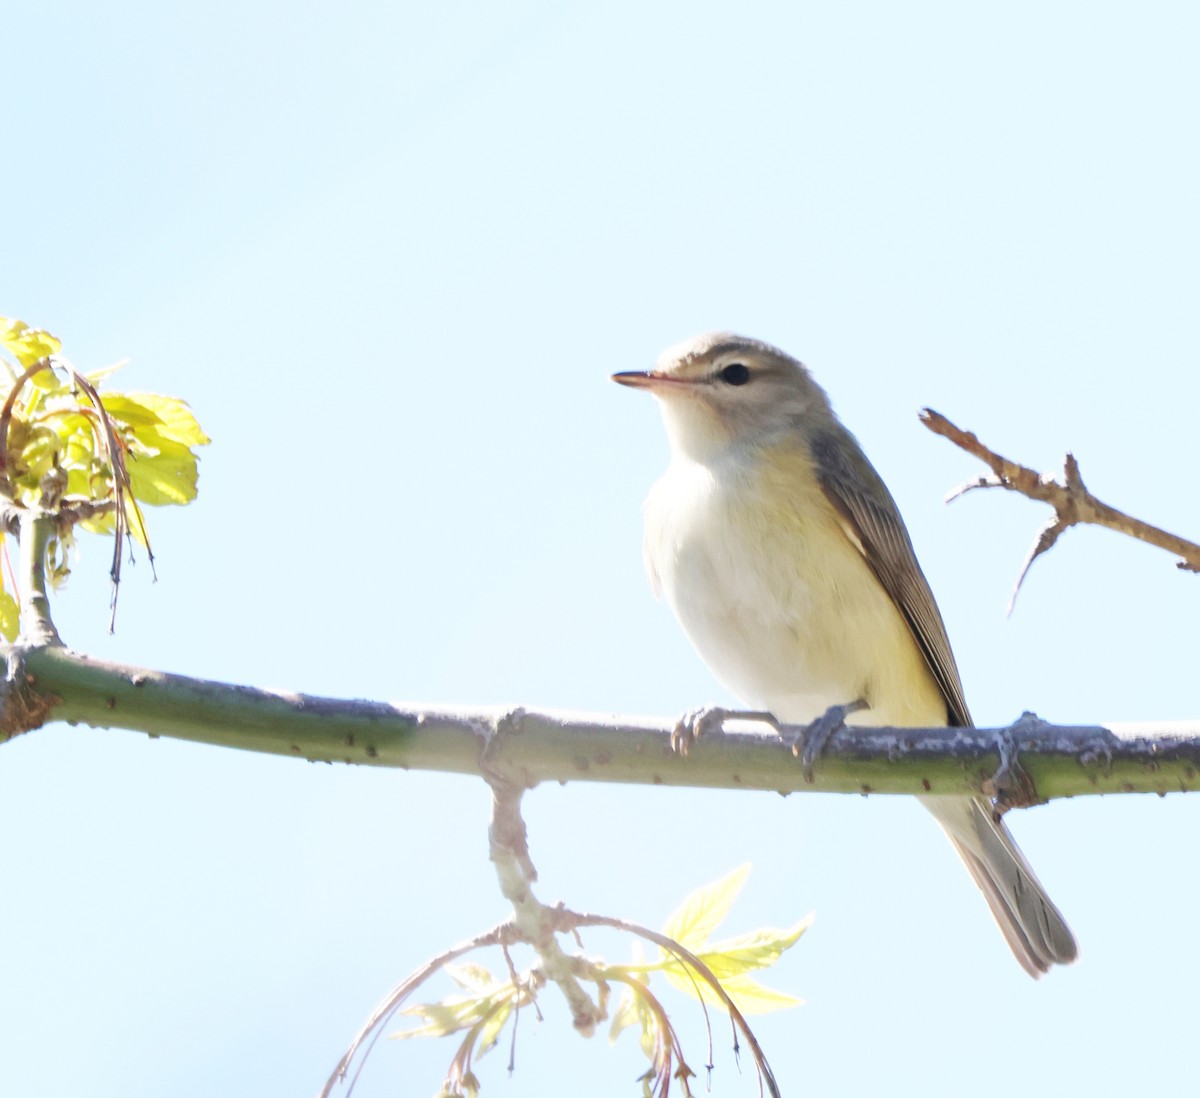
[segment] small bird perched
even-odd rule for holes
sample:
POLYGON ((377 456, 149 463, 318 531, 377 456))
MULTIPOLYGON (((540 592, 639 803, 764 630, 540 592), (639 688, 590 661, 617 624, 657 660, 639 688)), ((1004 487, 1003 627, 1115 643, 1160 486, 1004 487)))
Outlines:
MULTIPOLYGON (((806 367, 772 345, 728 333, 708 333, 664 351, 654 371, 617 373, 612 380, 649 391, 659 400, 673 455, 667 471, 651 490, 645 506, 645 558, 652 585, 667 601, 696 649, 720 681, 750 706, 761 707, 783 723, 811 723, 831 714, 860 725, 930 727, 972 725, 944 624, 891 494, 806 367)), ((977 882, 1019 964, 1034 978, 1078 955, 1071 932, 987 799, 958 796, 922 796, 977 882)))

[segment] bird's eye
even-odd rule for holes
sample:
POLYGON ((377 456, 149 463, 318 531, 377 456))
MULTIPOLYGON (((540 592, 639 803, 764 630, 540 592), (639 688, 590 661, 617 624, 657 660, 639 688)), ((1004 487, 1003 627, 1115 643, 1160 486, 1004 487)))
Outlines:
POLYGON ((750 371, 746 365, 739 363, 727 365, 720 373, 721 378, 730 385, 739 386, 746 384, 750 379, 750 371))

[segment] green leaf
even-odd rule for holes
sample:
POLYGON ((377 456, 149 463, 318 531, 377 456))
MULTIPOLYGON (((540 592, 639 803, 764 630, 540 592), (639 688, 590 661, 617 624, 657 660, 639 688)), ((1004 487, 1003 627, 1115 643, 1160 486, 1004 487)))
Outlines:
POLYGON ((15 599, 6 591, 0 590, 0 636, 10 643, 16 640, 19 630, 19 607, 15 599))
MULTIPOLYGON (((645 1050, 648 1036, 652 1039, 655 1020, 644 997, 636 993, 627 983, 623 988, 621 996, 614 1011, 609 1033, 610 1043, 614 1042, 623 1030, 638 1024, 642 1030, 642 1045, 645 1050)), ((644 978, 639 982, 646 983, 644 978)))
POLYGON ((497 1004, 495 1009, 481 1028, 477 1041, 477 1056, 481 1057, 491 1050, 496 1044, 503 1028, 516 1005, 512 996, 497 1004))
POLYGON ((419 1016, 425 1019, 424 1023, 412 1029, 399 1031, 391 1035, 392 1039, 405 1039, 418 1036, 445 1036, 473 1026, 484 1016, 484 1000, 478 997, 452 997, 437 1003, 423 1004, 402 1010, 402 1014, 419 1016))
MULTIPOLYGON (((722 879, 693 893, 669 920, 664 932, 686 947, 707 967, 743 1013, 758 1013, 801 1005, 802 1000, 759 984, 746 974, 775 964, 783 953, 794 946, 812 922, 811 914, 789 929, 764 928, 715 943, 708 943, 709 935, 726 917, 749 872, 749 865, 743 865, 722 879)), ((713 1004, 721 1004, 720 997, 707 982, 678 958, 669 957, 661 967, 671 985, 713 1004)))
POLYGON ((484 1021, 489 1018, 494 1010, 511 1010, 516 992, 511 983, 507 982, 483 994, 462 996, 451 996, 437 1003, 421 1004, 406 1008, 400 1013, 411 1016, 418 1016, 424 1019, 424 1023, 412 1029, 400 1031, 390 1036, 397 1040, 420 1036, 445 1036, 471 1027, 484 1021))
MULTIPOLYGON (((731 996, 735 988, 740 990, 736 999, 741 1007, 743 998, 760 1002, 762 1006, 741 1008, 753 1013, 797 1006, 802 1000, 755 983, 746 973, 773 966, 785 952, 797 943, 813 921, 811 916, 801 920, 790 930, 761 929, 718 943, 696 952, 697 956, 731 996)), ((693 995, 699 994, 708 1002, 720 1002, 709 985, 693 972, 688 972, 682 961, 675 960, 662 967, 662 971, 674 986, 693 995)))
POLYGON ((633 992, 625 986, 613 1013, 609 1031, 609 1037, 610 1043, 614 1042, 625 1029, 637 1023, 637 1011, 633 992))
POLYGON ((664 933, 695 953, 706 944, 712 932, 727 916, 751 869, 750 863, 746 863, 720 879, 691 893, 670 917, 664 927, 664 933))
MULTIPOLYGON (((747 976, 721 981, 721 986, 743 1014, 759 1014, 803 1005, 804 1000, 768 987, 747 976)), ((674 985, 713 1006, 724 1007, 724 1002, 711 986, 704 981, 696 980, 694 984, 679 974, 668 972, 668 978, 674 985)))
POLYGON ((196 455, 184 444, 163 438, 150 428, 137 434, 135 443, 131 445, 127 466, 131 489, 136 499, 150 505, 186 504, 196 497, 198 473, 196 455))
POLYGON ((68 528, 47 540, 45 568, 47 578, 53 588, 57 589, 63 585, 69 577, 70 572, 69 557, 76 547, 73 531, 68 528))
POLYGON ((810 926, 813 918, 811 914, 790 929, 762 928, 737 937, 714 943, 697 956, 723 981, 747 972, 772 966, 777 962, 782 953, 793 946, 810 926))
POLYGON ((129 359, 124 359, 105 367, 99 368, 84 375, 88 381, 97 387, 105 380, 129 363, 129 359))
POLYGON ((61 341, 47 331, 31 328, 21 320, 0 317, 0 344, 14 356, 23 368, 27 368, 44 358, 58 353, 61 348, 61 341))
MULTIPOLYGON (((761 1013, 803 1005, 803 1000, 760 984, 748 975, 719 980, 721 986, 743 1014, 761 1013)), ((681 968, 669 968, 664 971, 670 983, 695 998, 699 998, 711 1005, 724 1006, 723 1001, 711 985, 697 976, 692 980, 681 968)))
POLYGON ((55 430, 39 424, 32 427, 25 438, 25 443, 16 457, 16 467, 14 471, 21 481, 20 487, 30 492, 36 492, 38 484, 56 463, 62 448, 62 440, 55 430))
POLYGON ((496 988, 497 982, 494 976, 484 967, 472 964, 452 965, 447 964, 444 969, 447 975, 465 991, 477 993, 485 993, 496 988))
POLYGON ((660 1035, 660 1020, 643 996, 634 994, 634 1008, 636 1019, 640 1027, 639 1044, 643 1053, 651 1062, 655 1060, 658 1048, 660 1035))
POLYGON ((744 977, 723 982, 723 986, 743 1014, 757 1014, 796 1007, 804 1004, 804 1000, 783 992, 767 987, 748 977, 744 977))
POLYGON ((158 413, 142 402, 127 395, 119 393, 104 393, 101 398, 106 409, 113 419, 134 429, 136 435, 139 428, 153 427, 158 429, 164 424, 158 413))
POLYGON ((103 395, 104 407, 114 420, 131 428, 135 438, 148 442, 151 435, 188 446, 206 445, 212 441, 202 430, 185 402, 178 399, 154 394, 136 393, 112 393, 103 395))
POLYGON ((109 511, 78 523, 78 527, 89 532, 107 536, 114 534, 116 526, 115 514, 109 511))

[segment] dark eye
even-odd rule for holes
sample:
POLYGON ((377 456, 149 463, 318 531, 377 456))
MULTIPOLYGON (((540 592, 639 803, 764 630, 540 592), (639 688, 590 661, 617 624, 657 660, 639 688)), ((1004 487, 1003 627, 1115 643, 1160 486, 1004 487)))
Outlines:
POLYGON ((739 363, 735 363, 727 366, 721 371, 720 375, 723 380, 730 385, 739 386, 746 384, 750 379, 750 371, 746 365, 739 363))

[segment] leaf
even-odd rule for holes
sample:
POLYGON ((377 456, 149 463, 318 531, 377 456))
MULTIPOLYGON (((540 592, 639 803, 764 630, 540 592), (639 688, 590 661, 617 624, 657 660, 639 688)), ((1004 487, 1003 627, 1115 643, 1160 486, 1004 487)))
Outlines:
POLYGON ((57 589, 63 585, 69 577, 70 571, 69 558, 75 547, 74 533, 68 528, 47 540, 45 565, 47 578, 53 588, 57 589))
MULTIPOLYGON (((804 1000, 765 986, 748 976, 743 976, 720 980, 721 986, 743 1014, 762 1013, 802 1005, 804 1000)), ((665 974, 672 984, 695 998, 699 998, 711 1005, 724 1007, 724 1002, 711 985, 698 977, 691 979, 681 969, 666 969, 665 974)))
POLYGON ((454 965, 447 964, 444 969, 447 975, 465 991, 477 993, 492 991, 497 985, 497 981, 490 971, 481 966, 472 964, 454 965))
POLYGON ((19 630, 19 607, 15 599, 6 591, 0 591, 0 636, 10 643, 16 640, 19 630))
MULTIPOLYGON (((760 984, 747 973, 774 965, 783 953, 797 943, 813 921, 810 915, 788 929, 764 928, 718 942, 689 948, 710 971, 743 1013, 760 1013, 802 1005, 803 1000, 760 984)), ((723 920, 749 869, 743 866, 712 886, 694 893, 673 918, 686 911, 694 901, 708 899, 704 919, 697 919, 695 926, 706 920, 711 926, 723 920), (721 910, 721 902, 727 895, 729 899, 721 910), (712 916, 720 909, 719 917, 712 916)), ((721 998, 712 987, 684 962, 675 957, 661 966, 670 984, 713 1005, 721 1005, 721 998)))
POLYGON ((712 932, 727 916, 751 869, 750 863, 746 863, 720 879, 691 893, 669 918, 663 932, 691 951, 696 952, 706 944, 712 932))
POLYGON ((743 1014, 757 1014, 796 1007, 804 1004, 804 1000, 783 992, 767 987, 748 977, 723 982, 725 989, 743 1014))
POLYGON ((614 1042, 623 1030, 635 1025, 641 1025, 644 1034, 652 1016, 644 997, 635 993, 636 992, 626 984, 614 1012, 609 1034, 610 1043, 614 1042))
POLYGON ((782 953, 793 946, 810 926, 813 918, 811 914, 789 929, 764 928, 733 938, 712 944, 702 953, 698 954, 718 978, 723 981, 747 972, 772 966, 777 962, 782 953))
POLYGON ((510 982, 505 982, 482 994, 463 996, 451 996, 437 1003, 421 1004, 406 1008, 400 1012, 406 1015, 423 1017, 424 1023, 412 1029, 400 1031, 390 1035, 391 1039, 398 1040, 421 1036, 446 1036, 483 1022, 485 1030, 493 1012, 504 1012, 505 1016, 512 1009, 517 993, 510 982))
POLYGON ((202 430, 185 402, 175 398, 143 393, 113 393, 103 395, 104 407, 114 419, 132 428, 135 436, 140 437, 144 428, 152 428, 157 435, 188 446, 209 444, 211 440, 202 430))
POLYGON ((84 375, 89 382, 98 387, 104 381, 109 377, 128 364, 129 359, 122 359, 106 367, 99 368, 84 375))
POLYGON ((113 419, 134 429, 134 434, 138 433, 138 429, 147 427, 160 428, 164 422, 154 410, 142 402, 122 393, 106 393, 101 398, 105 409, 113 419))
POLYGON ((131 489, 135 498, 149 505, 186 504, 196 497, 198 473, 196 457, 186 445, 163 438, 147 428, 137 436, 137 443, 131 447, 127 466, 131 489))
POLYGON ((35 492, 40 482, 56 463, 62 448, 62 441, 57 432, 50 428, 39 424, 32 427, 25 436, 24 444, 16 455, 14 472, 21 482, 19 487, 35 492))
POLYGON ((78 523, 78 527, 89 532, 107 536, 114 534, 116 525, 115 516, 111 510, 78 523))
POLYGON ((491 1050, 496 1044, 500 1034, 515 1006, 514 1000, 510 997, 496 1005, 495 1009, 481 1028, 477 1040, 477 1056, 481 1057, 491 1050))
POLYGON ((14 356, 23 368, 28 368, 44 358, 58 353, 61 348, 61 341, 47 331, 32 328, 21 320, 0 317, 0 344, 14 356))
POLYGON ((489 997, 473 997, 450 997, 438 1003, 423 1004, 404 1009, 401 1013, 425 1018, 424 1023, 412 1029, 399 1031, 390 1037, 397 1040, 420 1036, 445 1036, 473 1026, 483 1018, 489 1005, 489 997))

